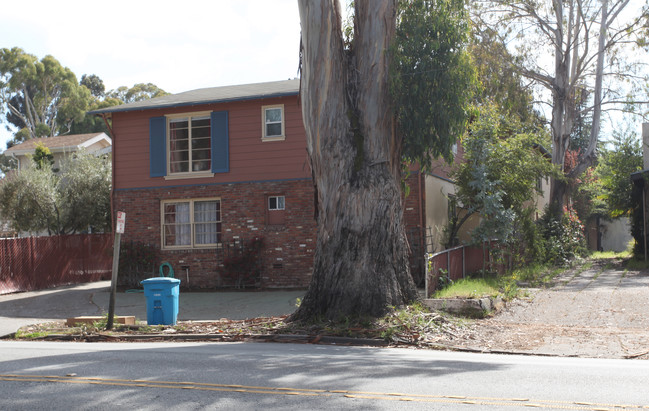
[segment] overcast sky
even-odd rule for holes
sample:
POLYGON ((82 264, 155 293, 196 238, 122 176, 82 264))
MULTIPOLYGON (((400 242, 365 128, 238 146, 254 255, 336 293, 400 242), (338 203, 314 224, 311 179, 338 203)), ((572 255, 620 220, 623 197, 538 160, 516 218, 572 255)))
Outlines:
MULTIPOLYGON (((2 7, 3 21, 0 27, 0 48, 20 47, 26 52, 41 58, 49 54, 59 60, 62 65, 71 69, 80 79, 83 74, 95 74, 103 80, 107 90, 139 83, 153 83, 168 92, 176 93, 199 88, 290 79, 297 76, 300 27, 297 0, 186 0, 182 1, 116 0, 109 2, 101 2, 74 0, 55 1, 49 0, 18 0, 4 3, 2 7)), ((3 122, 0 126, 0 150, 4 150, 10 135, 3 122)))
MULTIPOLYGON (((110 2, 99 2, 84 0, 13 0, 2 4, 3 19, 0 29, 0 48, 18 47, 40 58, 50 54, 75 73, 79 80, 83 74, 97 74, 104 82, 107 90, 151 82, 171 94, 199 88, 280 80, 297 77, 300 28, 297 0, 189 0, 179 1, 157 0, 114 0, 110 2)), ((7 132, 4 123, 0 122, 0 150, 4 150, 11 133, 7 132)), ((646 0, 632 0, 632 3, 642 3, 646 0)))

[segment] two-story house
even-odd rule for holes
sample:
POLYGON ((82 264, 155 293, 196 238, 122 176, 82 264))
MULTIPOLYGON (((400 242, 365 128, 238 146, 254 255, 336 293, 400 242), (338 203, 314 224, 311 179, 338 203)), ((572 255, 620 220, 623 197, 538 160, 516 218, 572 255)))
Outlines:
POLYGON ((299 80, 200 89, 99 110, 92 112, 112 120, 113 154, 113 209, 127 213, 124 241, 134 240, 159 247, 161 260, 169 263, 184 278, 183 287, 213 287, 233 285, 236 281, 226 265, 237 257, 230 246, 261 240, 263 245, 259 263, 261 274, 258 285, 267 288, 285 288, 306 287, 310 281, 316 225, 314 218, 313 189, 306 149, 306 141, 299 99, 299 80))

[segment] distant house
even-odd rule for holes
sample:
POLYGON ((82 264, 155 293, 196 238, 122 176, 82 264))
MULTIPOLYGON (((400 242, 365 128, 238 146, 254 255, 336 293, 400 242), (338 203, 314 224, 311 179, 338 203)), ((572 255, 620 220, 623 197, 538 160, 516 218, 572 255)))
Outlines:
POLYGON ((12 156, 18 160, 18 169, 22 169, 26 168, 31 160, 30 156, 34 154, 35 147, 40 143, 49 148, 54 158, 54 168, 59 168, 62 159, 71 154, 83 150, 90 153, 103 154, 111 154, 112 139, 104 133, 98 133, 67 135, 31 139, 7 149, 3 154, 12 156))

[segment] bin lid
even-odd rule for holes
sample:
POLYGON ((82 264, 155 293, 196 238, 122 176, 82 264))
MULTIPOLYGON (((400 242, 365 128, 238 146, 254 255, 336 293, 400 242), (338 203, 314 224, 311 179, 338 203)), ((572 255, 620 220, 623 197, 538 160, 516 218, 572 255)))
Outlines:
POLYGON ((153 277, 155 278, 151 278, 143 280, 140 283, 144 285, 162 284, 166 284, 171 285, 180 283, 180 279, 164 277, 153 277))

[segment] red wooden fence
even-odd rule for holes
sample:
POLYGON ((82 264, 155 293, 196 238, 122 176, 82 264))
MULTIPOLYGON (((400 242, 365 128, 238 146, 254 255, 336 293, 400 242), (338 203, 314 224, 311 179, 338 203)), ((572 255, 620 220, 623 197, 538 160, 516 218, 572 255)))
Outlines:
POLYGON ((60 236, 0 239, 0 294, 43 289, 68 284, 84 283, 106 279, 110 279, 112 263, 112 234, 77 234, 60 236))
POLYGON ((464 278, 469 274, 476 273, 483 269, 483 261, 488 269, 495 270, 499 272, 503 272, 505 267, 501 263, 496 264, 493 260, 488 246, 486 243, 484 248, 479 246, 461 246, 449 249, 427 256, 426 273, 426 298, 430 297, 435 291, 442 276, 454 281, 464 278))

